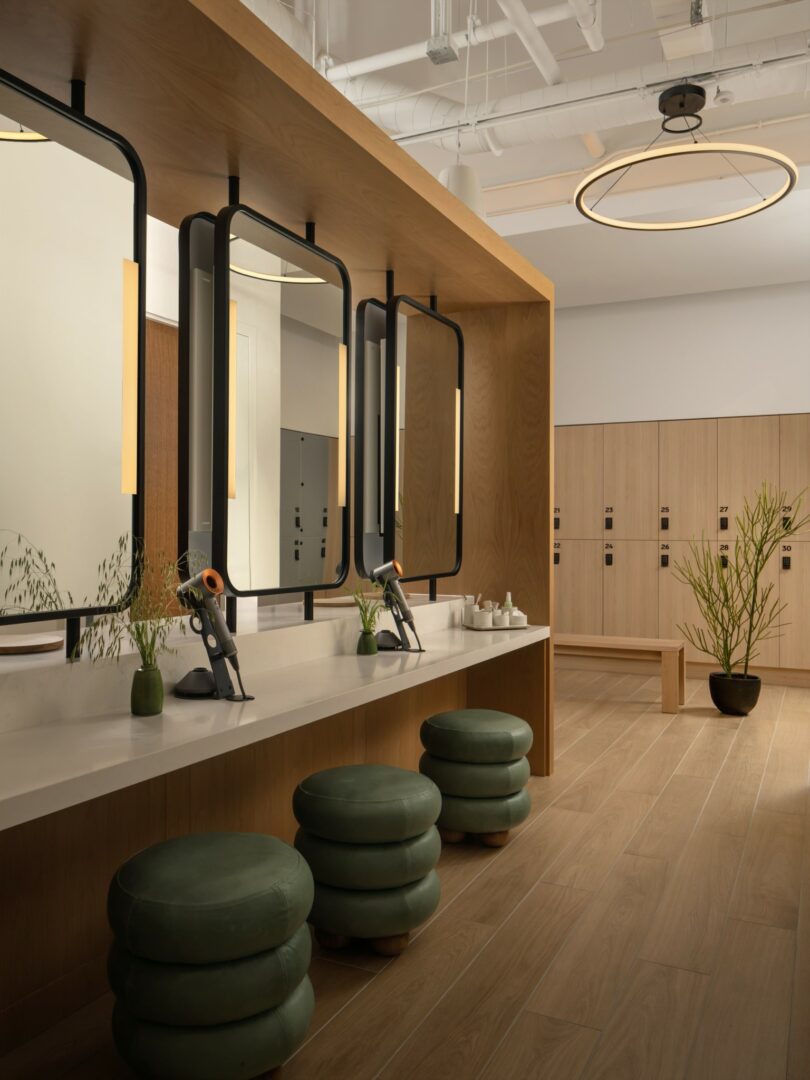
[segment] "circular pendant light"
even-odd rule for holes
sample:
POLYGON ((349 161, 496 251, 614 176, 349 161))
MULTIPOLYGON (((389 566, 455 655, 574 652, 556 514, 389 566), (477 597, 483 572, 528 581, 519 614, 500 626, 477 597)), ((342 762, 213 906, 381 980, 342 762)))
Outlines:
POLYGON ((0 141, 5 141, 25 143, 34 143, 50 141, 48 137, 32 131, 24 131, 21 125, 18 130, 0 130, 0 141))
POLYGON ((705 227, 742 219, 769 208, 789 194, 797 182, 798 170, 794 162, 785 155, 771 149, 753 145, 705 141, 698 142, 694 133, 702 126, 702 118, 699 114, 705 103, 705 89, 693 84, 684 84, 664 90, 659 99, 659 109, 663 115, 662 130, 646 150, 606 163, 594 170, 578 185, 573 200, 580 213, 598 224, 634 231, 673 231, 705 227), (690 158, 724 159, 757 193, 758 201, 724 214, 684 220, 645 222, 613 217, 598 212, 596 207, 630 169, 636 166, 671 158, 686 160, 690 158), (785 177, 778 189, 768 195, 762 194, 732 160, 761 159, 782 169, 785 177), (599 181, 616 174, 616 179, 590 207, 585 202, 586 193, 599 181), (653 148, 653 144, 664 134, 690 134, 693 142, 653 148), (680 117, 683 122, 679 128, 675 126, 680 117))

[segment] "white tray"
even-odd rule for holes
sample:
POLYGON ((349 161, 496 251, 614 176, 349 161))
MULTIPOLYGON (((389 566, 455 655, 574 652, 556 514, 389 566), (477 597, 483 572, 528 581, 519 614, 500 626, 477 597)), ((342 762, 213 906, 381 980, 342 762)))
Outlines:
POLYGON ((479 632, 501 631, 508 630, 530 629, 531 625, 513 626, 502 626, 478 627, 471 624, 463 623, 463 628, 479 632))

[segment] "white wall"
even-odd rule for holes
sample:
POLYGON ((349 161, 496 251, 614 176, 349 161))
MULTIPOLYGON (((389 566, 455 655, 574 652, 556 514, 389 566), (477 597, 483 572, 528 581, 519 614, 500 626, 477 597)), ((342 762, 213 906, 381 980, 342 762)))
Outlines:
POLYGON ((803 283, 564 309, 557 312, 555 419, 557 425, 810 411, 810 284, 803 283))

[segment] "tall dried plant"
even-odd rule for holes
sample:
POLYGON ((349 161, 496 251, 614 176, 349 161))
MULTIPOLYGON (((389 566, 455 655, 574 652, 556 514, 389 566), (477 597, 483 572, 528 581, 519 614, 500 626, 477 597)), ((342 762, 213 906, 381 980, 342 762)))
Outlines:
POLYGON ((810 515, 800 516, 804 491, 792 500, 790 513, 786 513, 787 495, 764 484, 750 501, 745 498, 742 512, 736 516, 737 539, 724 567, 722 555, 705 539, 690 542, 688 557, 675 563, 675 578, 690 587, 694 593, 704 624, 679 624, 678 629, 693 646, 716 659, 727 676, 742 664, 743 675, 748 675, 750 664, 759 656, 758 643, 779 636, 784 625, 780 620, 787 605, 773 597, 774 582, 762 582, 762 575, 769 561, 783 543, 810 523, 810 515))

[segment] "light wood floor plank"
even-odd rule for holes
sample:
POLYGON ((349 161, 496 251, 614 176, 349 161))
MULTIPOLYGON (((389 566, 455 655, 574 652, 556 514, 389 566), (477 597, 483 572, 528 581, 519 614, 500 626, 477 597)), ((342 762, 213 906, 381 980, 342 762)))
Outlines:
POLYGON ((619 783, 624 789, 659 795, 690 748, 706 722, 705 717, 684 712, 672 721, 661 736, 619 783))
POLYGON ((437 919, 413 942, 404 953, 377 975, 364 991, 354 997, 314 1039, 304 1045, 284 1067, 284 1080, 308 1080, 322 1076, 341 1077, 362 1080, 374 1077, 411 1031, 428 1015, 435 1004, 492 935, 491 928, 453 918, 448 914, 437 919))
POLYGON ((734 718, 724 717, 718 718, 716 714, 709 717, 691 747, 678 766, 676 771, 680 775, 686 775, 712 779, 718 774, 734 741, 740 721, 734 718))
POLYGON ((576 1080, 599 1039, 599 1032, 547 1017, 524 1012, 507 1034, 481 1075, 480 1080, 576 1080))
POLYGON ((606 1026, 618 1000, 623 996, 636 965, 637 956, 651 917, 656 909, 665 886, 667 863, 658 860, 622 854, 603 886, 580 919, 527 1005, 530 1011, 588 1027, 601 1029, 606 1026))
POLYGON ((808 765, 810 761, 810 717, 805 711, 782 709, 777 725, 757 804, 758 808, 778 812, 804 815, 807 789, 808 765))
POLYGON ((810 1075, 810 1023, 808 1019, 810 1012, 810 792, 807 793, 806 805, 801 894, 794 971, 792 1011, 789 1044, 788 1069, 788 1080, 806 1080, 810 1075))
POLYGON ((541 877, 547 881, 593 891, 600 888, 615 861, 624 849, 655 801, 653 796, 619 790, 610 795, 593 815, 586 815, 591 819, 580 834, 541 877))
POLYGON ((709 974, 713 973, 724 926, 726 914, 743 851, 743 840, 737 837, 710 832, 696 832, 689 840, 681 858, 675 866, 663 898, 641 951, 642 958, 661 964, 709 974))
MULTIPOLYGON (((582 1080, 678 1080, 684 1076, 690 1047, 699 1017, 708 977, 692 972, 639 961, 631 985, 608 1025, 593 1057, 582 1072, 582 1080)), ((734 1080, 731 1076, 721 1080, 734 1080)))
POLYGON ((731 917, 792 930, 797 927, 801 880, 801 870, 804 818, 791 814, 785 814, 757 809, 754 813, 729 911, 731 917))
POLYGON ((687 1080, 785 1080, 795 935, 792 931, 729 919, 716 972, 710 983, 691 1057, 687 1080))
MULTIPOLYGON (((456 917, 499 927, 561 853, 570 846, 590 823, 590 816, 551 807, 542 813, 533 826, 498 852, 489 870, 474 881, 455 902, 453 910, 456 917)), ((487 859, 486 849, 480 849, 482 859, 487 859)), ((496 853, 490 849, 489 856, 496 853)))
POLYGON ((626 847, 628 853, 654 858, 664 859, 671 862, 678 858, 687 842, 703 809, 712 787, 711 780, 674 774, 626 847))
POLYGON ((412 1035, 380 1075, 388 1080, 404 1077, 435 1080, 452 1080, 477 1076, 524 1001, 543 973, 588 901, 589 893, 553 885, 540 884, 531 892, 423 1023, 412 1035))

